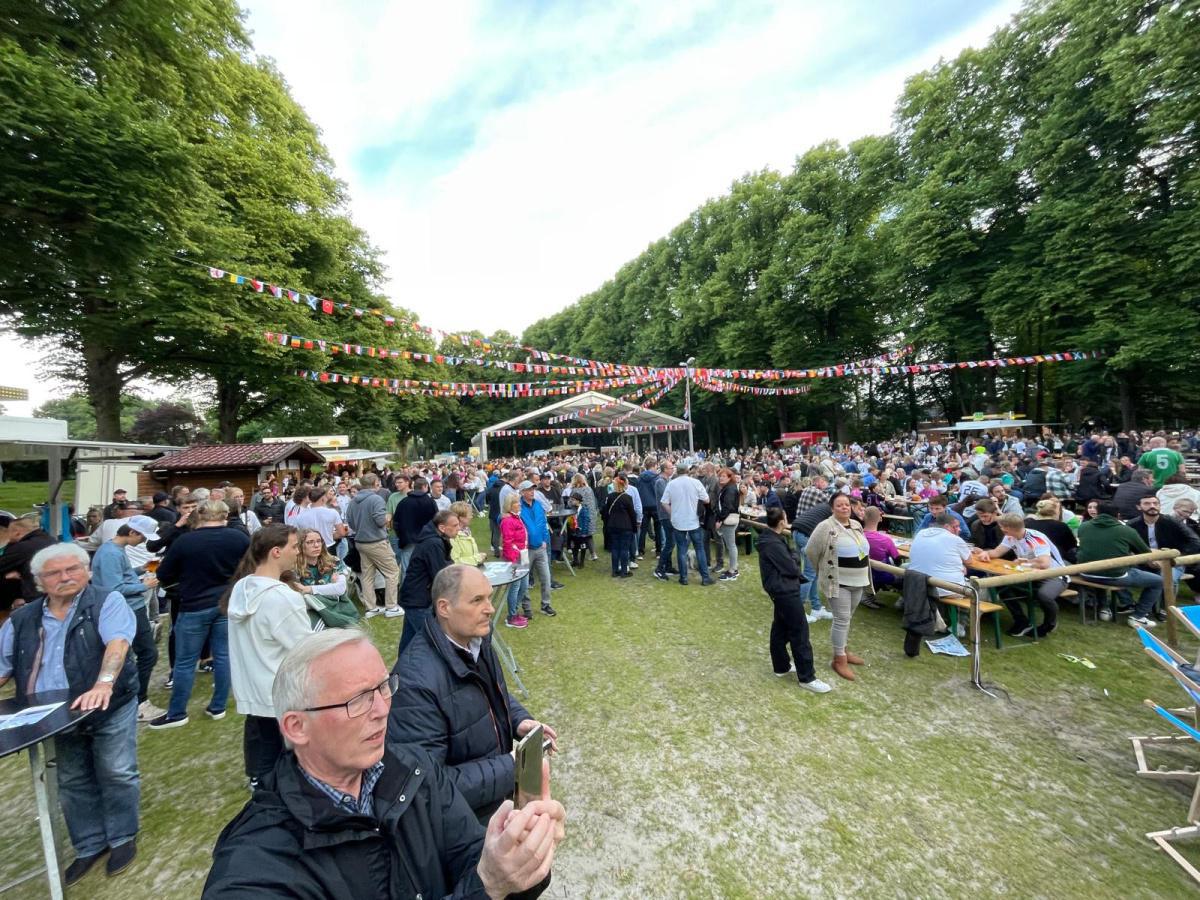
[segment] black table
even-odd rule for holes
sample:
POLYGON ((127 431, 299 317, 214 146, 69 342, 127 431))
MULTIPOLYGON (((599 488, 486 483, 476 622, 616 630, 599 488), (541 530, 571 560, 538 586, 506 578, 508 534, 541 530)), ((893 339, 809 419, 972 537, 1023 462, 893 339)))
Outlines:
MULTIPOLYGON (((63 890, 52 817, 54 807, 57 803, 56 767, 54 737, 72 729, 83 719, 91 715, 91 711, 69 710, 67 690, 30 694, 26 704, 20 704, 14 699, 0 701, 0 717, 20 712, 25 708, 60 703, 65 704, 33 724, 0 730, 0 758, 25 750, 28 752, 42 843, 49 894, 52 900, 62 900, 63 890)), ((42 872, 38 870, 0 888, 0 891, 17 886, 42 872)))
POLYGON ((548 524, 561 538, 560 559, 555 560, 552 553, 549 561, 552 566, 554 562, 562 562, 574 577, 576 573, 569 559, 567 546, 569 541, 568 524, 570 517, 576 515, 576 510, 572 508, 556 508, 546 514, 548 524))

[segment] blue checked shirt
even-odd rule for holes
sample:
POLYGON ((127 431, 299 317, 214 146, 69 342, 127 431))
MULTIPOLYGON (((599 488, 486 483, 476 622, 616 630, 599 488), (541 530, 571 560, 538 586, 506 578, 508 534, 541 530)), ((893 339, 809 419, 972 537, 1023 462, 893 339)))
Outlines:
POLYGON ((329 798, 338 809, 349 814, 373 817, 373 791, 384 770, 384 764, 382 760, 363 772, 361 785, 358 798, 334 788, 314 777, 301 766, 300 770, 308 782, 329 798))

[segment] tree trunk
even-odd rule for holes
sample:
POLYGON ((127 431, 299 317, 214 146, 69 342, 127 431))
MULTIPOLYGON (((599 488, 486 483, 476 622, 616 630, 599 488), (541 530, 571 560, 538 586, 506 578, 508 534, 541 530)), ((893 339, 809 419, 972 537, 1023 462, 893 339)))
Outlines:
POLYGON ((1044 365, 1040 364, 1034 367, 1036 371, 1035 408, 1033 420, 1040 423, 1044 421, 1045 391, 1044 365))
POLYGON ((1131 371, 1125 378, 1118 374, 1118 394, 1120 411, 1122 423, 1122 430, 1129 431, 1137 428, 1136 408, 1134 401, 1133 379, 1131 371))
POLYGON ((781 435, 788 430, 788 424, 786 402, 785 397, 780 394, 776 394, 776 412, 778 421, 779 429, 781 435))
POLYGON ((218 376, 216 393, 217 405, 218 439, 224 443, 236 443, 238 431, 241 425, 240 410, 245 398, 245 390, 239 380, 228 381, 218 376))
POLYGON ((909 427, 910 431, 916 431, 918 427, 918 418, 919 414, 913 374, 909 373, 906 377, 906 390, 908 410, 909 427))
POLYGON ((749 434, 747 426, 745 404, 739 401, 737 405, 739 428, 740 426, 741 442, 740 449, 745 449, 749 448, 750 444, 749 434))
POLYGON ((121 412, 121 390, 123 386, 120 370, 122 356, 108 347, 94 344, 84 336, 83 353, 87 378, 86 391, 96 419, 98 440, 118 441, 122 439, 120 416, 121 412))

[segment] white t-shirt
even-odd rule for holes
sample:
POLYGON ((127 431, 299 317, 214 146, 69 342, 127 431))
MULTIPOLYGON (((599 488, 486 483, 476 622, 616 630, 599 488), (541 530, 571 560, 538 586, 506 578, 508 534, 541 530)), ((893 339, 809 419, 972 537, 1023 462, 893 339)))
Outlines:
MULTIPOLYGON (((971 549, 962 538, 941 527, 933 526, 918 532, 910 545, 909 567, 915 571, 952 583, 966 583, 963 565, 971 556, 971 549)), ((951 592, 939 589, 939 594, 945 595, 951 592)))
POLYGON ((337 510, 327 507, 319 506, 306 508, 299 513, 292 524, 297 528, 317 530, 320 534, 327 548, 336 542, 333 532, 335 527, 341 523, 342 519, 337 510))
POLYGON ((697 506, 701 500, 708 501, 708 492, 701 482, 689 475, 681 475, 672 479, 668 484, 663 494, 662 500, 670 509, 671 528, 681 531, 692 531, 700 527, 697 506))
POLYGON ((1056 547, 1044 533, 1026 527, 1023 537, 1018 540, 1006 534, 1001 543, 1001 547, 1013 550, 1015 556, 1020 559, 1033 559, 1050 556, 1054 566, 1061 567, 1065 565, 1056 547))

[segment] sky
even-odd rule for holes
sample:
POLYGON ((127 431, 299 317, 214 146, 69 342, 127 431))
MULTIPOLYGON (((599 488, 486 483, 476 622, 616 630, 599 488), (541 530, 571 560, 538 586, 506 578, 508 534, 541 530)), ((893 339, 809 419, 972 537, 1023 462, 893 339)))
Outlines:
MULTIPOLYGON (((676 0, 670 3, 485 0, 424 4, 369 0, 241 0, 256 51, 274 59, 295 96, 318 126, 350 194, 350 213, 384 255, 390 299, 436 329, 519 332, 597 288, 624 264, 745 173, 767 168, 786 171, 807 148, 826 140, 846 141, 887 131, 904 79, 969 46, 980 46, 1019 9, 1018 0, 791 0, 787 2, 676 0)), ((30 388, 31 403, 5 402, 8 414, 23 415, 65 388, 38 375, 38 359, 54 348, 36 349, 0 334, 0 347, 10 364, 0 384, 30 388)))

